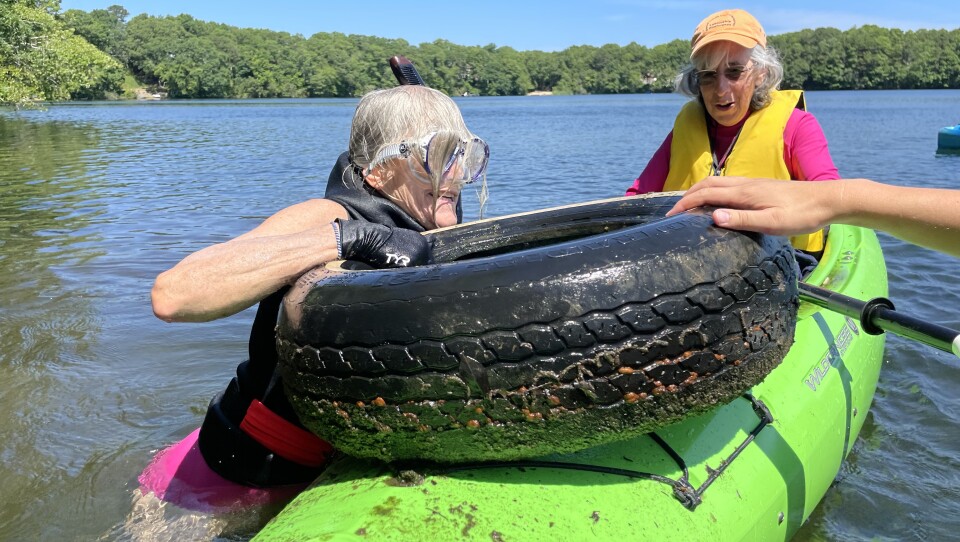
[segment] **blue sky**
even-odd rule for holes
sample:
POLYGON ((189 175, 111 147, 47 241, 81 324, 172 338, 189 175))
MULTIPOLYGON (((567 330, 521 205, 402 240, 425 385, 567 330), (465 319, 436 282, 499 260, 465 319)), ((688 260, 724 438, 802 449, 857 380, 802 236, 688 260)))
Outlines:
POLYGON ((701 0, 496 0, 403 2, 376 0, 257 0, 61 0, 62 8, 89 11, 118 4, 130 11, 130 17, 143 13, 159 16, 186 13, 198 19, 242 27, 264 28, 309 36, 318 32, 336 32, 404 39, 414 45, 441 39, 462 45, 486 45, 509 46, 519 50, 557 51, 575 45, 627 44, 631 42, 653 46, 679 38, 688 40, 698 21, 714 11, 734 7, 748 10, 759 19, 769 35, 827 26, 843 30, 867 24, 911 30, 926 28, 960 28, 960 4, 957 0, 913 1, 878 0, 779 2, 754 0, 732 3, 701 0))

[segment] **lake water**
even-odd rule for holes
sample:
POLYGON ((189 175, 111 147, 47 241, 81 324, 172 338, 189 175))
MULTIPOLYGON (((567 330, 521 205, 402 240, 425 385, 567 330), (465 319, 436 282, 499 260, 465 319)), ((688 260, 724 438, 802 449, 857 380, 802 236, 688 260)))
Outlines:
MULTIPOLYGON (((0 112, 0 430, 0 540, 94 540, 126 516, 137 476, 157 449, 183 437, 199 424, 211 396, 223 388, 244 356, 251 311, 208 324, 166 324, 153 317, 148 296, 154 277, 192 251, 245 232, 278 209, 310 197, 321 197, 332 161, 344 149, 355 99, 65 104, 38 111, 0 112)), ((835 483, 796 540, 955 540, 960 529, 960 364, 954 357, 897 337, 890 337, 876 398, 862 432, 835 483)), ((684 99, 672 95, 458 98, 469 127, 492 145, 487 216, 622 195, 668 132, 684 99)), ((806 101, 823 126, 841 174, 919 186, 960 188, 960 156, 936 156, 937 129, 960 121, 960 90, 939 91, 810 92, 806 101)), ((899 311, 960 329, 960 261, 881 235, 890 275, 890 295, 899 311)), ((476 197, 464 195, 467 219, 477 217, 476 197)))

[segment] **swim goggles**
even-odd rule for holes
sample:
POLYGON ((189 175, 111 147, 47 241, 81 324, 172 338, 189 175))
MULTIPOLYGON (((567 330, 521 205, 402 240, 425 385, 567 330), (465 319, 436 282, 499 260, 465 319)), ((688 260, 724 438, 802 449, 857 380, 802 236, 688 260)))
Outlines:
POLYGON ((418 141, 406 141, 386 146, 377 153, 368 168, 372 168, 394 158, 401 158, 406 160, 413 177, 422 182, 432 185, 434 172, 438 173, 442 182, 456 182, 462 184, 471 183, 483 177, 489 158, 489 146, 481 139, 475 137, 466 141, 448 132, 433 132, 418 141))

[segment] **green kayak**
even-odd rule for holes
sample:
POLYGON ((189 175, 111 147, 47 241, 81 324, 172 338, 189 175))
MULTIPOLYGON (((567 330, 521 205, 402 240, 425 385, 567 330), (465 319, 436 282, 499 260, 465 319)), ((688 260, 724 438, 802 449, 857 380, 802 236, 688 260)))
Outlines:
MULTIPOLYGON (((554 455, 533 460, 428 469, 416 465, 407 470, 372 460, 341 457, 261 531, 253 540, 488 540, 608 539, 695 540, 787 540, 799 529, 829 488, 861 429, 876 388, 885 338, 865 333, 855 320, 804 302, 799 307, 794 343, 784 361, 747 394, 726 404, 642 436, 565 455, 554 455)), ((877 238, 872 231, 849 226, 832 226, 823 260, 805 282, 862 300, 887 295, 887 274, 877 238)))

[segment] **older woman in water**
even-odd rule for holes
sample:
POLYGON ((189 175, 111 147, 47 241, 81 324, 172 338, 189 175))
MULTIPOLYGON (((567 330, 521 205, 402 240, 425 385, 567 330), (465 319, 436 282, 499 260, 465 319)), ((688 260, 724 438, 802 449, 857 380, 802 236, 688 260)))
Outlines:
POLYGON ((360 260, 376 267, 399 267, 427 263, 431 256, 430 246, 420 232, 461 222, 460 191, 466 184, 478 181, 483 185, 489 152, 486 144, 469 131, 456 104, 447 95, 424 86, 409 85, 371 92, 360 100, 353 118, 348 147, 332 170, 324 198, 303 201, 275 213, 255 228, 228 241, 196 251, 157 277, 152 292, 152 306, 157 317, 168 322, 202 322, 227 317, 259 303, 249 342, 249 359, 239 365, 235 379, 211 402, 201 428, 158 454, 140 477, 139 499, 127 527, 142 523, 138 530, 175 532, 175 536, 207 536, 221 532, 226 524, 236 527, 236 520, 261 521, 251 507, 284 503, 318 475, 334 450, 327 443, 303 428, 285 397, 282 380, 275 370, 277 362, 274 331, 281 299, 291 284, 307 271, 336 259, 360 260), (176 505, 175 521, 154 518, 170 504, 176 505), (185 512, 194 514, 187 530, 182 529, 185 512))

